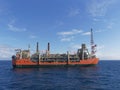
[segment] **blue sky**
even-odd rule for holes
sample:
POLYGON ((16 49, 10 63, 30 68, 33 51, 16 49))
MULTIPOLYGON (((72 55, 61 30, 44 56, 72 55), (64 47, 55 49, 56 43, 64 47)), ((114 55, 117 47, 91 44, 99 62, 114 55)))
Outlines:
POLYGON ((116 59, 120 60, 120 40, 119 42, 120 36, 120 9, 119 4, 120 6, 120 0, 13 0, 15 1, 7 0, 0 0, 0 59, 11 59, 11 56, 15 53, 14 49, 19 48, 23 49, 27 49, 29 43, 31 48, 31 52, 34 52, 36 46, 36 42, 39 42, 40 50, 44 52, 47 48, 47 43, 50 42, 51 46, 51 53, 66 53, 66 51, 74 52, 80 47, 82 43, 86 43, 89 50, 90 50, 90 29, 92 28, 94 32, 94 41, 97 45, 97 55, 101 60, 104 59, 110 60, 111 59, 116 59))

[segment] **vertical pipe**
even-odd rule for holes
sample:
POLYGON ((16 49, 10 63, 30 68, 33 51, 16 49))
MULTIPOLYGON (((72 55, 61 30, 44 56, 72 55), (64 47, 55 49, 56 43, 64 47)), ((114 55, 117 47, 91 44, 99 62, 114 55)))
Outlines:
POLYGON ((82 60, 84 60, 84 49, 82 49, 82 60))
POLYGON ((50 43, 48 41, 48 57, 50 53, 50 43))
POLYGON ((39 43, 37 41, 36 52, 36 53, 38 61, 38 66, 39 64, 40 57, 39 54, 40 54, 39 51, 39 43))
POLYGON ((36 52, 37 53, 39 53, 39 43, 37 41, 36 52))
POLYGON ((48 41, 48 52, 50 49, 50 43, 48 41))
POLYGON ((30 60, 30 43, 28 46, 28 57, 30 60))
POLYGON ((20 50, 20 59, 22 59, 22 50, 20 50))
POLYGON ((67 50, 67 66, 69 63, 69 52, 67 50))

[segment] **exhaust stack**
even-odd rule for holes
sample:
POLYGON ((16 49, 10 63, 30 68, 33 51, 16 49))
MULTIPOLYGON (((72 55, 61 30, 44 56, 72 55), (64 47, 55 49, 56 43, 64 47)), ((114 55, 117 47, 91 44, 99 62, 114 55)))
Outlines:
POLYGON ((36 52, 37 53, 39 53, 39 43, 37 41, 36 52))
POLYGON ((50 53, 50 43, 48 41, 48 51, 47 49, 48 53, 48 57, 50 53))

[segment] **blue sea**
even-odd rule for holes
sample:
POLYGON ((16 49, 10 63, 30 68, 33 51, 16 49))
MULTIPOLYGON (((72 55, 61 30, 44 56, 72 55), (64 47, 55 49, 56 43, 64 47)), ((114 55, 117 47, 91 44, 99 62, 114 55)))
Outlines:
POLYGON ((114 61, 116 60, 111 61, 105 60, 107 61, 100 61, 98 65, 89 67, 78 67, 80 66, 74 67, 54 67, 36 68, 30 68, 14 69, 12 68, 11 61, 7 61, 3 60, 4 61, 0 61, 0 90, 120 90, 120 61, 114 61))

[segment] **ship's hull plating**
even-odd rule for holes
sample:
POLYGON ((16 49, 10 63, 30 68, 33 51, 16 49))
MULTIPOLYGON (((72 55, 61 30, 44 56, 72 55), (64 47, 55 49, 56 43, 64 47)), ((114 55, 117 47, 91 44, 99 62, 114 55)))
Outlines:
POLYGON ((92 58, 94 59, 89 59, 85 60, 75 61, 61 62, 53 62, 43 61, 45 62, 41 61, 37 62, 32 61, 29 59, 24 59, 16 60, 12 60, 12 64, 14 68, 31 68, 46 67, 53 67, 58 66, 56 67, 61 66, 59 67, 64 66, 64 67, 69 66, 90 66, 98 64, 99 59, 97 58, 92 58))

